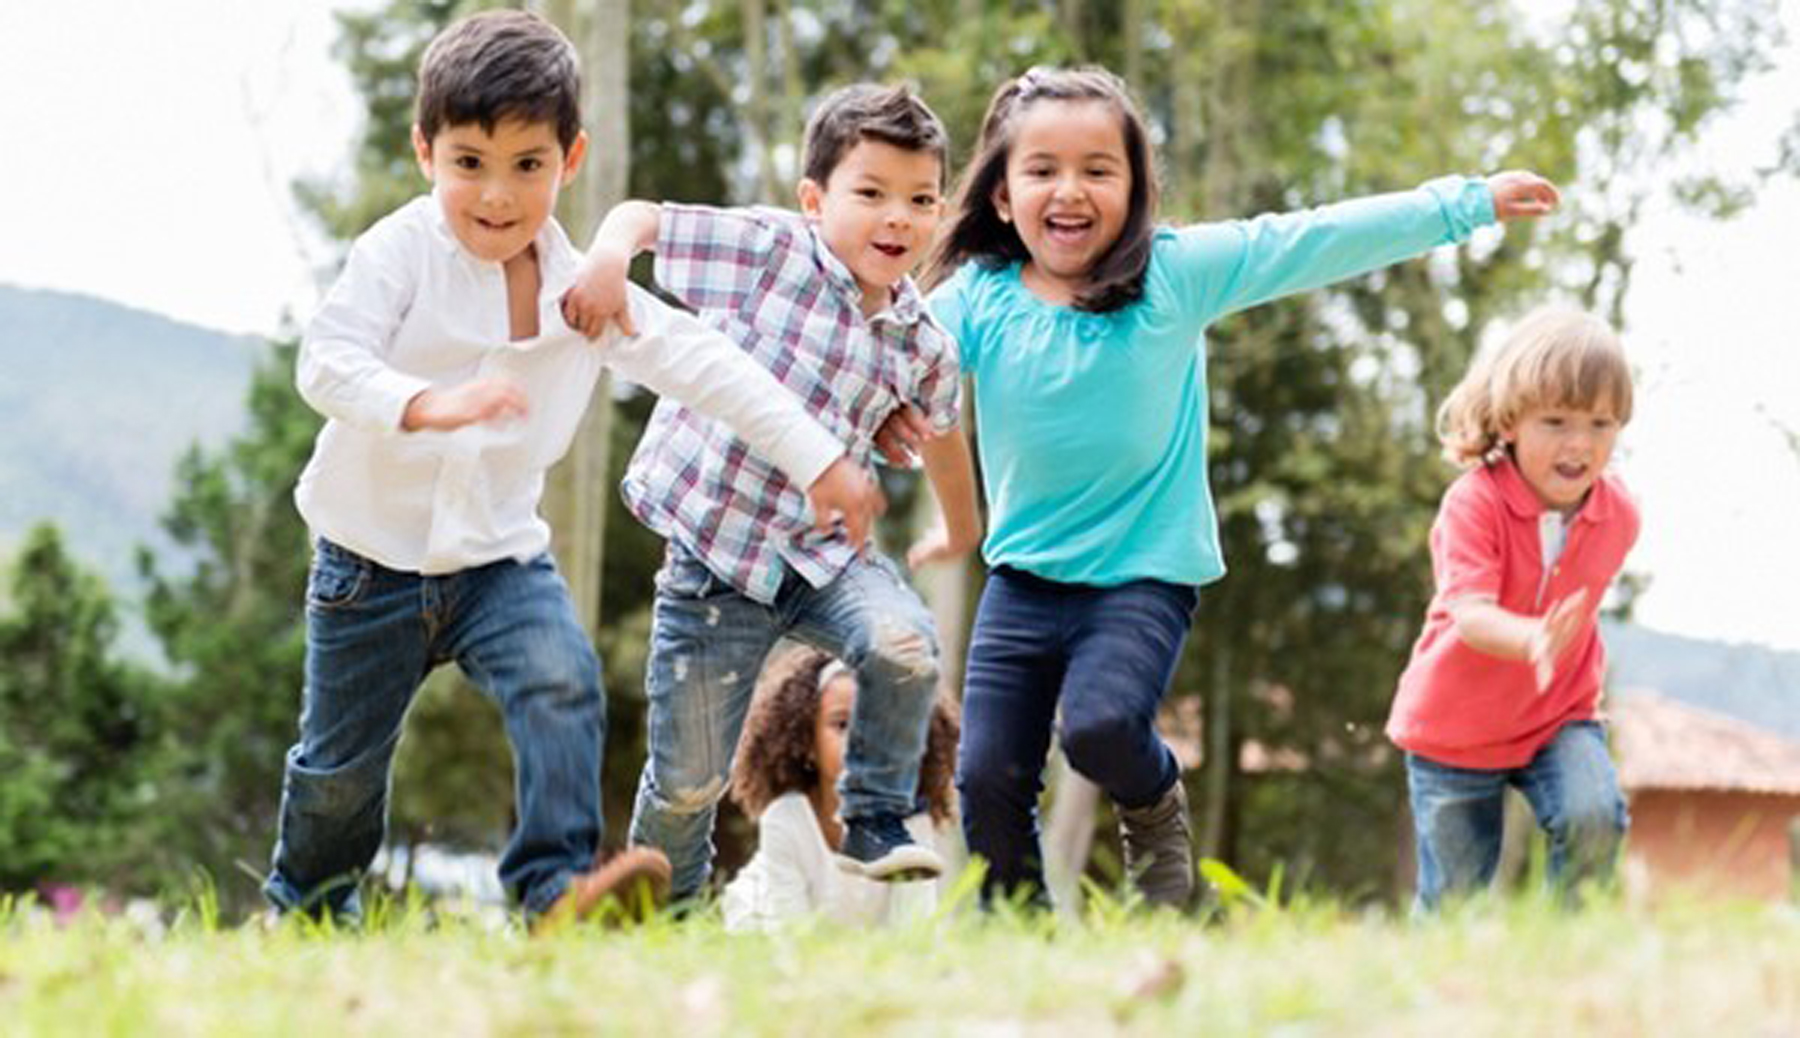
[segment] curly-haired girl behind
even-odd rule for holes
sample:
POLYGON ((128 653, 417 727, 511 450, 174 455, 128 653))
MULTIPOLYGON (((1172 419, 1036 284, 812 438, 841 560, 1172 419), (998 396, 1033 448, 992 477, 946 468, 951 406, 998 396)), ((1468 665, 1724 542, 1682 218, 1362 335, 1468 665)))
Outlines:
MULTIPOLYGON (((758 823, 758 850, 752 859, 726 887, 722 903, 728 930, 767 929, 793 917, 816 913, 840 923, 868 923, 919 917, 935 908, 937 887, 931 882, 880 884, 839 870, 831 859, 843 836, 838 810, 837 788, 856 691, 855 674, 823 652, 804 648, 774 659, 766 670, 747 719, 732 774, 732 799, 758 823)), ((915 839, 927 847, 938 843, 938 828, 951 824, 953 768, 959 726, 953 704, 941 697, 934 706, 918 790, 918 812, 906 822, 915 839)))

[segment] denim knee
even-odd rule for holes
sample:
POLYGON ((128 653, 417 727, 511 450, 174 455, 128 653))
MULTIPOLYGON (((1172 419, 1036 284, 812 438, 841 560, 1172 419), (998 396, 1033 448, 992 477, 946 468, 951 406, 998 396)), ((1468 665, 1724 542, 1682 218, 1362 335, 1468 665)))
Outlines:
POLYGON ((882 618, 870 633, 867 647, 860 653, 852 651, 852 658, 846 661, 869 681, 896 687, 920 688, 935 693, 940 671, 935 632, 901 621, 882 618))
POLYGON ((1621 843, 1627 828, 1622 802, 1614 795, 1573 796, 1562 804, 1557 816, 1549 821, 1546 828, 1553 837, 1564 841, 1572 848, 1582 851, 1585 856, 1608 854, 1621 843))
POLYGON ((1148 726, 1144 720, 1126 714, 1109 712, 1080 717, 1065 717, 1060 734, 1062 747, 1071 765, 1083 774, 1092 775, 1123 755, 1133 753, 1137 744, 1142 740, 1148 726))

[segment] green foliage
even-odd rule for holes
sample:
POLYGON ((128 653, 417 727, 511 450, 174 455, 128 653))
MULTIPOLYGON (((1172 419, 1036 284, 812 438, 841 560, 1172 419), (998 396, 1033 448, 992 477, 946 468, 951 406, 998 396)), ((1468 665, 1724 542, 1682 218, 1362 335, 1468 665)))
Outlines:
MULTIPOLYGON (((304 585, 310 555, 304 527, 292 505, 292 492, 320 422, 293 389, 291 374, 296 345, 279 345, 254 373, 248 401, 249 423, 243 435, 218 452, 191 450, 178 467, 179 490, 163 519, 168 536, 199 560, 190 571, 168 572, 146 551, 139 560, 148 588, 145 613, 179 675, 165 705, 165 724, 177 748, 179 781, 158 808, 181 821, 169 838, 195 865, 220 878, 260 867, 272 843, 284 753, 294 734, 302 682, 304 585)), ((242 904, 241 887, 222 887, 222 900, 242 904)))
POLYGON ((148 880, 138 856, 155 846, 140 815, 156 798, 166 746, 161 734, 159 684, 150 674, 116 658, 116 607, 103 582, 68 556, 57 528, 48 524, 35 527, 26 537, 7 574, 7 608, 0 621, 0 799, 0 890, 29 889, 42 882, 87 883, 148 880))

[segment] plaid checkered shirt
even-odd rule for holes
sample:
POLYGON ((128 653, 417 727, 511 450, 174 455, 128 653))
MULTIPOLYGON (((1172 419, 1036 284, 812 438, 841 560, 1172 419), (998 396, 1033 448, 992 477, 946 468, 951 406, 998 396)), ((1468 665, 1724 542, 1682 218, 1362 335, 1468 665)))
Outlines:
MULTIPOLYGON (((872 463, 874 434, 893 410, 910 402, 941 433, 959 421, 960 381, 955 343, 932 317, 910 277, 897 286, 891 306, 865 320, 859 310, 860 291, 851 272, 798 214, 765 207, 732 209, 663 204, 656 253, 656 282, 767 367, 846 448, 852 461, 867 468, 872 463)), ((698 557, 712 572, 755 601, 772 603, 789 566, 815 588, 826 585, 847 567, 856 554, 841 530, 822 535, 813 529, 805 493, 721 424, 668 400, 659 401, 626 473, 622 489, 628 507, 646 526, 698 557)))

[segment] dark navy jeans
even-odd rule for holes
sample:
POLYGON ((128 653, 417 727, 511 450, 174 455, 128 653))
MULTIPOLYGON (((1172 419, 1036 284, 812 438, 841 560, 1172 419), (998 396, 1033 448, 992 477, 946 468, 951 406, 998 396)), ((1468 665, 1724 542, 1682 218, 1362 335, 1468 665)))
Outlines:
POLYGON ((1454 767, 1408 753, 1406 760, 1417 851, 1418 879, 1415 912, 1429 912, 1449 897, 1470 894, 1486 887, 1494 876, 1500 856, 1504 825, 1504 796, 1508 786, 1519 787, 1549 839, 1548 879, 1566 892, 1579 880, 1604 877, 1610 870, 1629 821, 1601 724, 1584 721, 1568 724, 1523 767, 1512 769, 1471 769, 1454 767))
POLYGON ((599 661, 575 615, 567 588, 547 553, 521 564, 508 560, 436 577, 393 571, 322 539, 317 544, 307 592, 307 641, 300 739, 287 753, 278 839, 264 892, 277 907, 353 917, 361 910, 356 885, 384 840, 391 765, 406 710, 429 670, 454 660, 501 708, 514 759, 517 826, 499 864, 500 881, 529 914, 543 911, 562 892, 571 874, 590 868, 602 837, 599 791, 604 713, 599 661))
POLYGON ((1197 588, 1146 579, 1108 588, 1056 583, 1002 565, 991 572, 975 619, 967 663, 957 777, 968 850, 988 862, 985 896, 1026 891, 1040 898, 1044 885, 1037 815, 1044 766, 1060 705, 1060 741, 1071 766, 1126 808, 1156 803, 1179 778, 1179 765, 1155 729, 1156 710, 1174 674, 1198 599, 1197 588))

